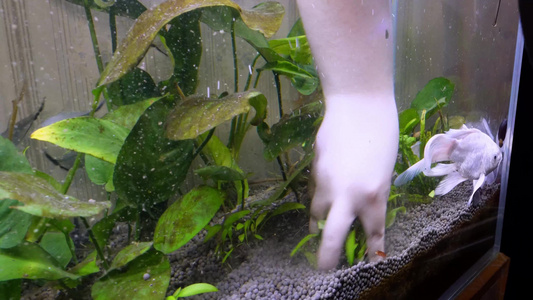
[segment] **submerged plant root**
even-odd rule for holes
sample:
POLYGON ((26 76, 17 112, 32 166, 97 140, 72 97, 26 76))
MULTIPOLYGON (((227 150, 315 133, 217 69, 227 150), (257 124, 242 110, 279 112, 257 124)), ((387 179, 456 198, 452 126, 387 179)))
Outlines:
MULTIPOLYGON (((436 257, 451 257, 446 263, 455 258, 437 243, 451 237, 463 230, 465 226, 474 227, 485 222, 486 216, 480 216, 482 211, 494 211, 494 200, 498 194, 499 185, 484 187, 477 194, 472 205, 468 207, 466 203, 472 189, 471 184, 465 183, 458 186, 445 196, 435 198, 431 203, 418 205, 408 209, 406 214, 397 215, 396 222, 386 231, 386 259, 376 263, 361 262, 351 267, 346 266, 342 258, 338 269, 327 272, 315 271, 301 253, 291 258, 290 253, 299 241, 308 234, 308 215, 303 211, 294 211, 270 219, 260 233, 265 240, 259 241, 251 238, 249 242, 237 247, 225 264, 221 264, 214 251, 215 244, 212 240, 204 244, 205 230, 177 251, 169 255, 171 266, 171 280, 167 295, 171 294, 179 287, 183 287, 193 283, 204 282, 216 285, 220 292, 211 293, 190 297, 190 299, 350 299, 363 298, 398 299, 405 298, 407 291, 400 291, 416 288, 419 292, 422 284, 409 282, 428 275, 413 267, 422 256, 423 262, 418 264, 431 266, 436 257)), ((51 289, 40 289, 40 291, 25 291, 23 299, 62 299, 61 292, 51 289)), ((112 244, 120 248, 125 247, 126 237, 122 229, 116 232, 112 244)), ((93 284, 85 281, 79 299, 90 299, 90 288, 93 284)), ((272 191, 255 191, 255 198, 268 197, 272 191)), ((284 202, 295 201, 295 195, 291 193, 282 200, 284 202)), ((222 216, 214 218, 213 223, 221 222, 222 216)), ((308 205, 309 200, 306 196, 303 203, 308 205)), ((488 246, 493 245, 490 239, 488 246)))

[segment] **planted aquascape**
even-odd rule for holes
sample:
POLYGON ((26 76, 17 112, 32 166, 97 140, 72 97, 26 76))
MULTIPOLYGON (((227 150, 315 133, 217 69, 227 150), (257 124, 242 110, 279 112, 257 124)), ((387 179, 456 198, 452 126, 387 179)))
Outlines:
MULTIPOLYGON (((273 39, 283 20, 285 9, 277 2, 265 2, 251 8, 240 6, 229 0, 184 1, 168 0, 148 10, 136 0, 97 1, 70 1, 85 8, 100 78, 94 78, 93 105, 89 115, 59 120, 32 133, 31 138, 54 144, 77 154, 65 179, 60 181, 33 167, 8 137, 0 137, 0 294, 6 299, 17 299, 45 289, 52 298, 59 295, 77 299, 174 299, 202 294, 213 299, 256 298, 319 299, 344 295, 359 295, 408 263, 412 253, 399 255, 401 250, 379 253, 387 263, 365 264, 365 237, 359 222, 355 222, 347 238, 340 271, 320 272, 315 270, 318 234, 307 234, 308 208, 307 182, 313 156, 313 142, 323 114, 320 84, 301 21, 296 22, 285 38, 273 39), (215 32, 229 32, 231 37, 234 80, 233 89, 214 94, 203 94, 197 91, 202 53, 201 22, 215 32), (254 184, 249 180, 252 174, 238 164, 246 135, 257 134, 263 143, 262 159, 277 162, 280 171, 274 184, 254 184), (136 19, 124 39, 118 44, 114 23, 110 21, 113 55, 109 62, 102 61, 91 10, 105 11, 113 21, 116 15, 136 19), (174 70, 169 78, 157 82, 151 74, 138 67, 147 51, 158 44, 174 70), (76 199, 68 194, 75 172, 86 172, 93 184, 105 186, 108 200, 76 199), (313 100, 289 112, 283 106, 280 77, 286 77, 299 95, 313 100), (257 51, 248 73, 239 74, 236 44, 240 38, 257 51), (256 88, 264 72, 272 72, 277 96, 271 107, 265 93, 256 88), (288 271, 282 274, 278 265, 258 267, 258 261, 287 265, 288 271), (355 289, 342 285, 355 277, 362 287, 355 289), (103 105, 108 111, 105 115, 96 118, 95 111, 103 105), (266 115, 277 115, 277 122, 268 125, 266 115), (239 89, 241 74, 247 79, 243 89, 239 89), (216 130, 223 125, 230 130, 216 130)), ((397 218, 409 216, 409 211, 420 212, 419 205, 436 201, 454 187, 439 190, 439 180, 429 176, 451 175, 430 168, 433 161, 426 162, 429 152, 434 155, 435 138, 465 129, 463 116, 449 116, 447 110, 454 96, 455 84, 446 77, 429 79, 407 108, 399 113, 399 151, 394 176, 408 172, 415 166, 425 165, 394 186, 392 180, 387 212, 388 243, 408 250, 410 240, 402 238, 404 227, 394 227, 397 218)), ((499 168, 495 165, 482 171, 484 178, 499 168)), ((479 188, 480 178, 464 178, 479 188)), ((453 153, 440 160, 455 163, 453 153)), ((467 206, 467 200, 456 205, 467 206)))

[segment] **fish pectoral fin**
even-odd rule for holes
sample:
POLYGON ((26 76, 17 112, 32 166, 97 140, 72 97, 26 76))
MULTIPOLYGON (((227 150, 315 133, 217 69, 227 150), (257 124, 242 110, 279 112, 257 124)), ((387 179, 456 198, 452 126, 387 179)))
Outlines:
POLYGON ((478 189, 482 186, 485 180, 485 174, 483 173, 482 172, 478 180, 473 180, 473 191, 471 195, 467 204, 468 206, 470 205, 474 195, 478 189))
POLYGON ((447 136, 446 134, 437 134, 430 139, 426 145, 424 152, 424 160, 428 161, 427 169, 429 169, 431 163, 435 162, 446 161, 450 160, 450 155, 456 144, 456 140, 447 136))
POLYGON ((443 164, 439 163, 434 167, 429 170, 423 172, 427 176, 434 177, 447 175, 452 173, 456 171, 456 167, 455 164, 443 164))
POLYGON ((446 176, 439 184, 435 190, 435 195, 442 195, 446 194, 459 184, 467 180, 468 179, 464 177, 457 172, 455 171, 446 176))

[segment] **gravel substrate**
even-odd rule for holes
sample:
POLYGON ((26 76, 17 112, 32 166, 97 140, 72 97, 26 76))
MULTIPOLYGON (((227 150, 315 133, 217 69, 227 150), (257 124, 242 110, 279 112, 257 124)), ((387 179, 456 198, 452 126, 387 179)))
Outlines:
MULTIPOLYGON (((408 282, 420 274, 412 274, 413 260, 423 255, 432 260, 435 245, 457 231, 470 221, 484 223, 486 217, 481 217, 479 212, 486 211, 488 201, 495 198, 499 190, 499 185, 484 187, 477 193, 471 206, 466 205, 472 189, 472 184, 466 182, 458 186, 445 196, 435 198, 431 203, 416 205, 407 209, 407 214, 398 214, 394 223, 386 232, 386 259, 376 263, 361 262, 351 267, 344 265, 345 260, 342 256, 337 270, 326 272, 314 270, 302 253, 290 258, 290 253, 300 240, 308 234, 308 215, 303 211, 295 211, 283 214, 269 220, 260 233, 265 240, 252 240, 237 247, 226 263, 222 264, 214 252, 215 241, 204 243, 205 231, 203 231, 184 246, 169 256, 172 269, 168 295, 172 294, 177 288, 200 282, 210 283, 218 287, 218 292, 194 296, 186 299, 356 299, 361 297, 399 299, 406 296, 373 294, 368 295, 368 291, 388 290, 389 286, 382 286, 396 276, 400 277, 401 289, 410 289, 408 282)), ((36 289, 29 281, 22 299, 68 299, 57 290, 49 288, 36 289)), ((116 228, 111 244, 119 248, 124 247, 126 242, 125 226, 116 228)), ((268 197, 274 190, 272 186, 264 188, 246 201, 250 203, 268 197)), ((86 292, 82 293, 84 299, 90 299, 90 284, 85 286, 86 292)), ((292 192, 282 202, 296 201, 292 192)), ((302 202, 308 206, 310 200, 301 192, 303 196, 302 202)), ((213 223, 221 223, 223 216, 214 218, 213 223)), ((446 253, 440 253, 438 247, 436 256, 446 257, 446 253)), ((452 256, 449 261, 457 262, 452 256)), ((393 284, 392 290, 399 287, 393 284)))
MULTIPOLYGON (((271 232, 267 234, 265 240, 244 245, 236 250, 228 264, 222 265, 215 258, 209 244, 195 243, 194 241, 171 255, 172 276, 169 294, 178 287, 198 282, 206 282, 216 285, 220 292, 196 296, 195 299, 356 299, 365 291, 380 284, 383 280, 397 272, 419 255, 430 249, 442 238, 472 218, 499 189, 498 185, 483 188, 476 196, 474 203, 467 207, 467 200, 471 192, 471 183, 463 183, 445 196, 437 197, 430 204, 423 204, 410 208, 406 214, 399 214, 394 224, 386 231, 386 259, 376 263, 361 262, 351 267, 341 266, 336 271, 322 272, 313 269, 302 255, 290 256, 291 249, 307 234, 307 217, 305 213, 292 213, 270 221, 268 225, 271 232)), ((284 201, 293 201, 290 194, 284 201)), ((204 237, 200 235, 195 241, 200 241, 204 237)))

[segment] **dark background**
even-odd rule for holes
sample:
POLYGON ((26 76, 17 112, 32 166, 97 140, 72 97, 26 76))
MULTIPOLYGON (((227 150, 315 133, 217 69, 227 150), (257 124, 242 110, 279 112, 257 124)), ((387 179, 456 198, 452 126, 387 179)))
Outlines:
POLYGON ((519 0, 520 10, 524 36, 526 42, 522 64, 520 83, 512 150, 510 170, 504 217, 501 251, 511 258, 509 275, 506 290, 505 299, 524 299, 530 297, 533 286, 533 277, 531 273, 533 250, 531 246, 533 242, 533 118, 532 110, 533 106, 533 9, 533 1, 519 0))

